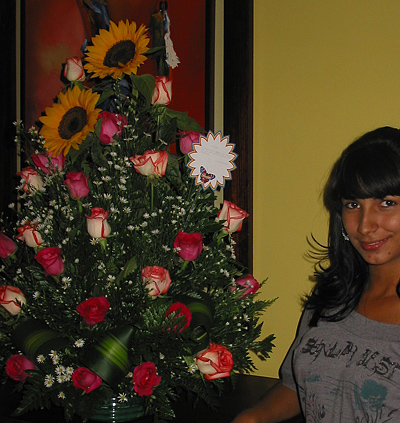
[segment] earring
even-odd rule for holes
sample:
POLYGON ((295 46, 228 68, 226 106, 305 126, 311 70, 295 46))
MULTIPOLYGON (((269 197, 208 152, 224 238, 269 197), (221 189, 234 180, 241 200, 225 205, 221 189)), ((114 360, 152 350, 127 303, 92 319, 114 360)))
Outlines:
POLYGON ((349 241, 350 239, 346 232, 345 232, 344 228, 342 228, 342 232, 341 232, 343 237, 345 241, 349 241))

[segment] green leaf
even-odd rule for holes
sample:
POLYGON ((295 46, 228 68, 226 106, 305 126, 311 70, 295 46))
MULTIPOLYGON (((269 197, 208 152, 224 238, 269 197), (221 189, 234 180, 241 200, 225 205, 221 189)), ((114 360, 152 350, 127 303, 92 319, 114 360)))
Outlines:
POLYGON ((119 282, 132 272, 137 269, 137 262, 136 257, 132 257, 125 265, 123 269, 119 274, 117 278, 117 283, 119 282))
POLYGON ((191 131, 200 132, 204 133, 205 131, 197 122, 196 120, 187 116, 187 112, 181 112, 168 109, 166 109, 166 115, 171 119, 176 118, 177 120, 177 125, 179 129, 187 131, 191 131))
POLYGON ((139 76, 135 75, 132 74, 131 77, 132 83, 136 88, 141 95, 145 98, 147 104, 150 104, 155 87, 155 78, 151 75, 147 74, 139 76))

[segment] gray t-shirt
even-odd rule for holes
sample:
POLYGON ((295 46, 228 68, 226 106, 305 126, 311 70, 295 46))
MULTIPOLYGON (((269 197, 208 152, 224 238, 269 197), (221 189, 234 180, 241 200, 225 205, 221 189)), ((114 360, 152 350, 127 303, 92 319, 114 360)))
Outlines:
POLYGON ((281 375, 283 383, 298 393, 302 409, 307 423, 367 423, 400 422, 400 326, 374 321, 354 312, 340 322, 320 321, 317 327, 309 328, 308 323, 311 314, 307 311, 302 316, 297 336, 281 368, 281 375))

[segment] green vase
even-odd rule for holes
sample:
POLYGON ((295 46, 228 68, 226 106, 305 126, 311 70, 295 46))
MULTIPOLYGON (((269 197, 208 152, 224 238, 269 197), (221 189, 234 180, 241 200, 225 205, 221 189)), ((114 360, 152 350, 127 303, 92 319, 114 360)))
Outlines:
POLYGON ((145 415, 144 403, 142 399, 136 396, 128 399, 128 401, 122 403, 118 401, 118 398, 114 397, 110 399, 108 403, 104 405, 97 409, 95 413, 91 416, 90 421, 96 422, 119 423, 126 422, 130 422, 140 418, 145 415))

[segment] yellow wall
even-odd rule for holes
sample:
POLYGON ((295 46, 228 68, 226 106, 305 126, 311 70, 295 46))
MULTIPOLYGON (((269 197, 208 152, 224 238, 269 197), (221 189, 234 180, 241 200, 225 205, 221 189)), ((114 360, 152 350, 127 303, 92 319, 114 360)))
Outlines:
POLYGON ((270 359, 265 362, 255 361, 260 376, 276 376, 280 364, 293 338, 300 311, 299 296, 312 287, 307 277, 312 273, 312 265, 303 258, 308 249, 306 238, 312 233, 323 243, 326 239, 326 215, 321 206, 320 191, 331 166, 344 147, 356 137, 369 130, 385 125, 400 126, 400 0, 255 0, 254 115, 254 274, 257 279, 269 278, 262 294, 265 298, 280 297, 267 311, 264 318, 265 334, 276 333, 275 349, 270 359))

